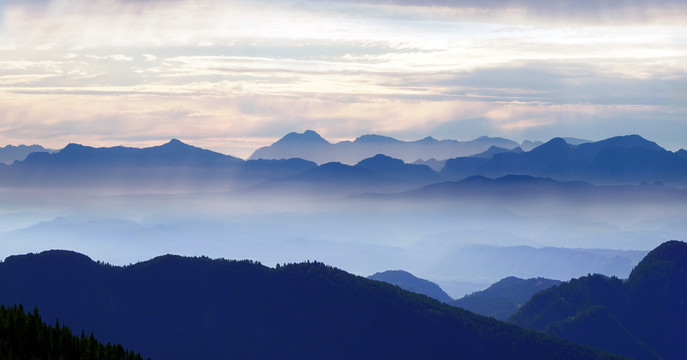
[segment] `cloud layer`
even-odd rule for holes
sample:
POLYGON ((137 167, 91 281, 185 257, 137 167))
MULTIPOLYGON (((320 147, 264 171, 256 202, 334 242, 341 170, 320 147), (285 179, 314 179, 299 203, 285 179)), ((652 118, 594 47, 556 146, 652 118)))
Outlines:
POLYGON ((463 139, 483 135, 544 139, 560 135, 593 138, 637 132, 670 148, 686 147, 687 119, 687 26, 682 22, 687 12, 679 1, 500 1, 487 3, 468 0, 447 2, 307 1, 205 1, 48 0, 44 1, 8 1, 0 10, 0 143, 39 143, 56 148, 75 141, 98 145, 148 145, 170 137, 186 138, 197 144, 244 157, 257 147, 290 131, 311 128, 330 138, 345 138, 373 132, 413 139, 428 136, 463 139))

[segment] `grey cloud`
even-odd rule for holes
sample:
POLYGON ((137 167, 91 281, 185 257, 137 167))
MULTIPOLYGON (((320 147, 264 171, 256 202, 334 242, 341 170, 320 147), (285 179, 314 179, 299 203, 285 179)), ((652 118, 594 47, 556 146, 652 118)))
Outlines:
POLYGON ((534 101, 558 104, 653 105, 682 107, 687 101, 687 73, 674 72, 668 76, 645 78, 633 78, 603 73, 601 69, 596 69, 587 63, 532 61, 507 67, 478 69, 474 71, 448 74, 440 73, 422 77, 412 75, 404 77, 401 73, 395 86, 418 87, 445 87, 451 90, 443 94, 448 97, 468 97, 485 101, 534 101))
POLYGON ((682 0, 554 0, 492 0, 488 1, 480 0, 333 0, 338 2, 347 3, 382 5, 415 6, 427 7, 436 6, 455 8, 465 8, 485 10, 489 13, 499 13, 508 10, 515 10, 524 11, 529 15, 539 17, 562 19, 572 19, 576 21, 591 22, 599 21, 608 22, 646 21, 662 17, 666 15, 675 15, 675 11, 687 12, 687 4, 682 0))

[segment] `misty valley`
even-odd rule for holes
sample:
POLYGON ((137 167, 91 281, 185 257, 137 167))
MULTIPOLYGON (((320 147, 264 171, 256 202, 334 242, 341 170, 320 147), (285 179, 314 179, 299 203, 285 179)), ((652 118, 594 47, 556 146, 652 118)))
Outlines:
POLYGON ((0 358, 140 359, 248 358, 377 359, 383 358, 594 359, 687 359, 687 244, 682 241, 687 230, 687 151, 671 151, 637 135, 618 136, 599 141, 565 138, 520 143, 504 138, 481 137, 468 141, 427 139, 404 141, 382 135, 363 135, 352 141, 330 142, 311 130, 289 134, 243 159, 197 147, 176 139, 153 147, 95 147, 74 143, 56 151, 37 145, 0 147, 0 258, 0 358))

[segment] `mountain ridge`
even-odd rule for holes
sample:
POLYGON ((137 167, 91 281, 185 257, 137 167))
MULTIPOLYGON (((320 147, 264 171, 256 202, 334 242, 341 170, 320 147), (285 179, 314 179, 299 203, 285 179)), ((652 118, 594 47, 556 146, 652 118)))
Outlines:
POLYGON ((667 241, 648 253, 632 271, 626 281, 599 275, 590 275, 567 282, 539 293, 533 297, 510 318, 511 322, 583 343, 637 359, 678 359, 687 356, 683 341, 687 333, 687 311, 684 306, 687 296, 687 243, 678 241, 667 241))
POLYGON ((388 270, 383 272, 379 272, 369 276, 367 278, 372 280, 381 281, 398 286, 403 289, 409 291, 425 295, 444 303, 449 303, 454 300, 437 284, 427 280, 419 278, 408 272, 401 270, 388 270))
POLYGON ((499 320, 505 321, 512 315, 528 300, 536 293, 561 283, 562 281, 543 278, 537 278, 523 279, 512 276, 509 276, 493 284, 484 290, 478 291, 455 300, 448 304, 463 308, 482 315, 493 317, 499 320))
POLYGON ((52 251, 38 254, 15 256, 0 264, 0 303, 15 302, 40 306, 46 317, 60 316, 61 321, 75 329, 93 330, 104 340, 112 339, 154 358, 174 359, 223 357, 227 354, 241 358, 341 358, 376 359, 385 357, 402 358, 472 358, 476 357, 520 359, 558 358, 563 359, 609 359, 618 357, 470 313, 384 283, 370 280, 315 262, 292 264, 268 268, 256 262, 166 255, 123 267, 95 263, 72 253, 52 251), (61 266, 74 257, 80 260, 71 266, 61 266))
POLYGON ((458 156, 468 156, 485 151, 492 146, 512 149, 521 145, 516 142, 504 138, 483 136, 469 141, 445 140, 438 140, 429 136, 419 140, 411 141, 403 141, 387 136, 372 134, 361 135, 352 141, 343 141, 335 143, 328 142, 315 132, 310 129, 301 134, 293 132, 289 133, 274 143, 257 149, 248 159, 277 159, 297 157, 313 161, 319 164, 331 162, 339 162, 351 165, 380 153, 391 157, 400 159, 407 163, 422 159, 446 159, 458 156))

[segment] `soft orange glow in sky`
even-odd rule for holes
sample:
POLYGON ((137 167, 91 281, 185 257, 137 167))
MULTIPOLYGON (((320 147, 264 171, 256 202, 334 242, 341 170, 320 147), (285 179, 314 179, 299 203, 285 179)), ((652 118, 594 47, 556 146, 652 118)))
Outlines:
POLYGON ((444 3, 401 1, 381 5, 376 1, 253 1, 9 0, 0 6, 0 144, 36 143, 58 149, 72 141, 97 146, 119 145, 148 146, 174 138, 244 158, 259 146, 268 144, 288 132, 312 129, 331 139, 353 138, 364 133, 379 133, 410 140, 426 137, 467 139, 485 135, 538 140, 561 136, 595 139, 635 132, 673 150, 687 146, 687 24, 687 7, 675 1, 646 1, 641 9, 624 7, 621 0, 615 9, 585 2, 564 1, 548 9, 546 2, 502 0, 485 5, 467 0, 444 3))

